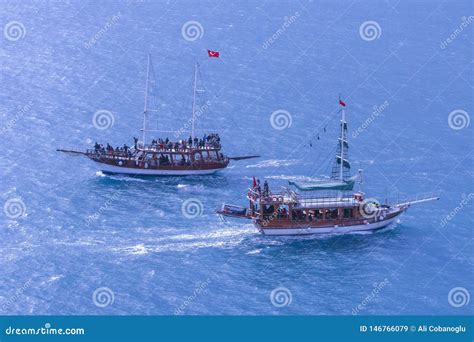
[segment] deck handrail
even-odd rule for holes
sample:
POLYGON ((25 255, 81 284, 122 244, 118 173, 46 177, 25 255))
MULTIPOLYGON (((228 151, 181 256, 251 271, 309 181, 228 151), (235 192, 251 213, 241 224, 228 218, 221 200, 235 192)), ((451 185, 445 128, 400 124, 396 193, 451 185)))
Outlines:
POLYGON ((423 201, 431 199, 439 198, 439 192, 428 192, 426 193, 421 193, 413 195, 399 195, 396 197, 386 198, 384 202, 384 204, 391 205, 399 205, 408 204, 412 202, 416 202, 423 201))

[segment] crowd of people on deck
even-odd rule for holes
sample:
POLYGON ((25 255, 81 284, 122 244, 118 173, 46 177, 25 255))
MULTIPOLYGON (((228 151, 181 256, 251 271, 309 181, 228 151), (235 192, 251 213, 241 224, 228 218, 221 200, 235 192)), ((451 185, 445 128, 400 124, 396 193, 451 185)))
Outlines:
POLYGON ((155 149, 162 150, 181 150, 195 148, 195 149, 216 148, 220 148, 220 136, 216 133, 212 133, 208 135, 206 134, 201 138, 194 137, 194 139, 190 136, 187 140, 185 139, 173 142, 167 138, 165 139, 157 138, 159 139, 153 139, 150 147, 155 149))
POLYGON ((108 143, 104 148, 104 144, 98 144, 96 141, 94 145, 94 150, 96 154, 102 155, 106 155, 106 154, 110 155, 128 157, 132 157, 133 154, 130 148, 130 147, 125 144, 121 147, 115 147, 115 148, 108 143))
MULTIPOLYGON (((206 134, 201 138, 194 137, 194 140, 191 136, 186 140, 181 140, 173 142, 169 138, 163 139, 160 138, 152 140, 151 145, 147 145, 146 147, 162 151, 181 151, 194 148, 195 149, 220 148, 220 136, 216 133, 212 133, 210 134, 206 134)), ((132 157, 139 147, 138 138, 134 137, 134 150, 125 144, 121 147, 115 147, 115 148, 108 143, 105 145, 95 142, 94 147, 95 153, 101 155, 109 155, 125 157, 132 157)))

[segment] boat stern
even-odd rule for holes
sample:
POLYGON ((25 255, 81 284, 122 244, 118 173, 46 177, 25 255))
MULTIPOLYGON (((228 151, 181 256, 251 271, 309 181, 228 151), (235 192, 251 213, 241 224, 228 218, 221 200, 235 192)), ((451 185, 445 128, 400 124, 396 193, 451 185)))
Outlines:
POLYGON ((230 217, 239 218, 252 219, 251 211, 247 208, 239 206, 227 204, 222 204, 222 206, 216 210, 216 213, 222 217, 230 217))

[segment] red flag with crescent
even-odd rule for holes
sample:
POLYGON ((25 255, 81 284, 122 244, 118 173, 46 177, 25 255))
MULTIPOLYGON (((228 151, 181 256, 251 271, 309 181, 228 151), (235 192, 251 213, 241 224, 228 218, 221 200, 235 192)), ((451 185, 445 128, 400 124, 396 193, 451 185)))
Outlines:
POLYGON ((210 50, 208 48, 207 52, 208 50, 208 56, 212 58, 212 57, 217 58, 219 58, 220 54, 219 52, 210 50))

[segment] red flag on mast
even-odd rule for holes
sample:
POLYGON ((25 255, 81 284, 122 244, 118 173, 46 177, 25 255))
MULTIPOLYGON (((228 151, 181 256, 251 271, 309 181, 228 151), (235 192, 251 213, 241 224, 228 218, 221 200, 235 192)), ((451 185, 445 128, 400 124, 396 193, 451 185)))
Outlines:
POLYGON ((343 102, 339 96, 339 104, 343 107, 347 106, 346 105, 346 103, 344 101, 343 102))
POLYGON ((219 54, 220 56, 219 52, 210 50, 208 48, 207 52, 208 50, 208 56, 210 57, 219 58, 219 54))
POLYGON ((257 184, 255 176, 253 176, 253 187, 254 189, 257 185, 257 184))

